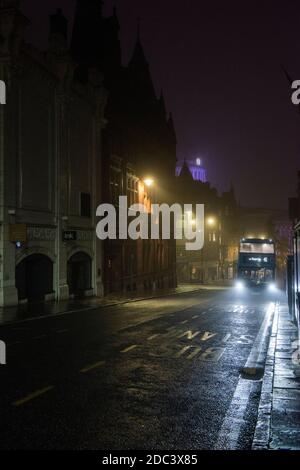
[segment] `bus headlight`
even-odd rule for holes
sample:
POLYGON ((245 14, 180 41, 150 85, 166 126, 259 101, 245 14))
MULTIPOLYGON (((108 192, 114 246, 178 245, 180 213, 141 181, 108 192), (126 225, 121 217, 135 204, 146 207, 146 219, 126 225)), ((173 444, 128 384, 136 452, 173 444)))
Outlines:
POLYGON ((235 287, 237 290, 241 290, 240 291, 244 289, 245 285, 243 281, 238 281, 235 283, 235 287))
POLYGON ((269 291, 274 292, 277 290, 276 285, 275 283, 270 283, 268 286, 269 291))

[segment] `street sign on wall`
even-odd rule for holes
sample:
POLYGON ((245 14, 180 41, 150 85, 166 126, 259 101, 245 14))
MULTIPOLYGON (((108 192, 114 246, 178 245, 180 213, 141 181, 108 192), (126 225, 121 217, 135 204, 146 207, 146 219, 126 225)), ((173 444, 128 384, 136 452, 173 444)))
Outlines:
POLYGON ((77 232, 75 231, 63 231, 63 240, 64 242, 75 241, 77 240, 77 232))

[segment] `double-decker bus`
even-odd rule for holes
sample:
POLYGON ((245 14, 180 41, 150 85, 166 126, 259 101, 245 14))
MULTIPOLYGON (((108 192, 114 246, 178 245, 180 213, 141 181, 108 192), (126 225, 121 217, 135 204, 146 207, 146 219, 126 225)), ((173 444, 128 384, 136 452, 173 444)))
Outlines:
POLYGON ((271 239, 243 238, 240 242, 238 264, 238 286, 261 287, 269 286, 273 287, 275 282, 276 270, 275 243, 271 239))

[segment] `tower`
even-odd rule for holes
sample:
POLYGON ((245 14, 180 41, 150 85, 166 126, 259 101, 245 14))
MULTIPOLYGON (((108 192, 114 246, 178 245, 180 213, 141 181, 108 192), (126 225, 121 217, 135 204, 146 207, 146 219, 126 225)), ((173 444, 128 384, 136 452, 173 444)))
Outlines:
POLYGON ((99 62, 101 55, 101 44, 102 16, 103 0, 77 0, 72 37, 71 44, 71 52, 75 61, 81 64, 91 65, 95 65, 99 62))

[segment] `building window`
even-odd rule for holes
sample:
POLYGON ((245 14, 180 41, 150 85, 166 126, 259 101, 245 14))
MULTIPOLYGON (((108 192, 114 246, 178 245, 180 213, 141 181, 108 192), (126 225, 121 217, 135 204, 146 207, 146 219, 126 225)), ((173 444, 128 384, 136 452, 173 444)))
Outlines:
POLYGON ((91 197, 90 193, 81 193, 80 208, 80 213, 81 217, 91 218, 91 197))

